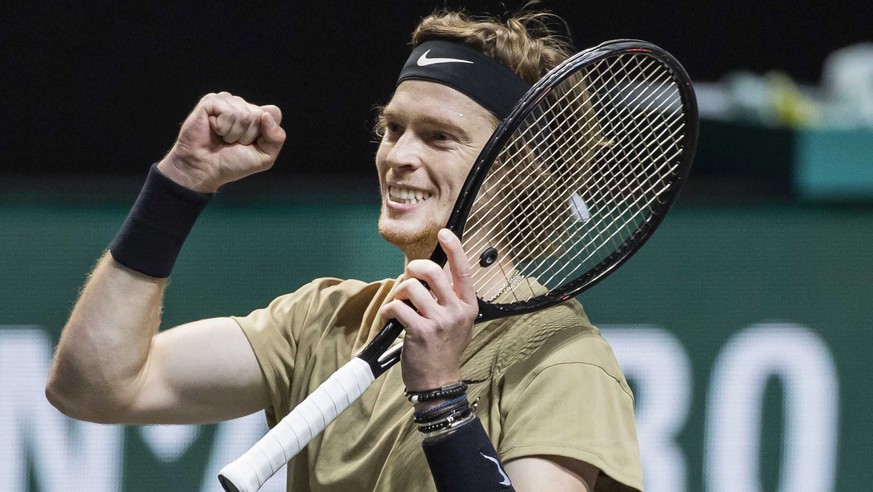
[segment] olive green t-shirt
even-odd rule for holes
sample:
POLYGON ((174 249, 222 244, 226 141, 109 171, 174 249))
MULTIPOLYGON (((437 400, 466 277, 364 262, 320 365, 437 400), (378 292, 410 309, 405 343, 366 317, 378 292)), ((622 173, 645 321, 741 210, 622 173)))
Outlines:
MULTIPOLYGON (((609 346, 588 320, 580 304, 573 300, 539 312, 477 324, 472 341, 462 356, 462 378, 483 381, 468 388, 468 400, 478 402, 476 413, 504 463, 526 456, 560 456, 587 462, 602 470, 595 491, 642 489, 642 474, 633 411, 633 396, 609 346)), ((383 325, 378 309, 391 299, 395 278, 371 283, 327 278, 313 281, 293 293, 276 298, 269 306, 236 319, 251 343, 269 387, 270 403, 265 412, 271 427, 335 371, 358 353, 383 325)), ((289 463, 288 490, 293 492, 430 491, 436 490, 421 447, 422 438, 412 421, 412 406, 405 398, 399 363, 372 384, 367 391, 289 463)))

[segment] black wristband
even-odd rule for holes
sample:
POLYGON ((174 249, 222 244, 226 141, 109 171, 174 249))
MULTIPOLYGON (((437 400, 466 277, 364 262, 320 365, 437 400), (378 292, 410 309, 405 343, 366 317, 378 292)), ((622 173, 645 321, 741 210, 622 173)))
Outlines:
POLYGON ((198 217, 212 196, 211 194, 199 193, 176 183, 159 172, 155 163, 151 168, 144 185, 127 218, 110 246, 110 251, 114 259, 124 266, 152 277, 161 278, 168 277, 184 242, 198 217))
POLYGON ((447 434, 423 440, 422 446, 438 492, 467 492, 514 491, 508 476, 505 472, 496 452, 479 420, 475 420, 447 434))

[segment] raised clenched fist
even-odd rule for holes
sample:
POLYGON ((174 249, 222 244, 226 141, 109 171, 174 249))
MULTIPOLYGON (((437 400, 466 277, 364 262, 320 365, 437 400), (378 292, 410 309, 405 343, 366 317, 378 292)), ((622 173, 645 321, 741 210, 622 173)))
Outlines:
POLYGON ((286 138, 285 131, 279 126, 281 122, 281 112, 278 107, 272 105, 260 106, 249 103, 237 96, 224 92, 205 95, 184 122, 176 142, 170 151, 158 165, 158 169, 166 176, 180 184, 196 191, 207 193, 215 192, 222 185, 268 169, 272 166, 286 138))

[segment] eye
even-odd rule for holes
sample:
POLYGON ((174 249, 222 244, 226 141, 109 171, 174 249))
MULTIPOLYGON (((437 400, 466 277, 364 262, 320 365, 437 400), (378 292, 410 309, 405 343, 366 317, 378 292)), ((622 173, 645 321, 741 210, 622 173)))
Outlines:
POLYGON ((447 148, 459 140, 456 137, 453 133, 442 130, 432 130, 429 134, 429 139, 432 145, 440 147, 445 147, 447 148))
POLYGON ((397 123, 392 121, 385 121, 383 127, 383 139, 391 140, 395 140, 401 135, 403 131, 403 127, 397 123))

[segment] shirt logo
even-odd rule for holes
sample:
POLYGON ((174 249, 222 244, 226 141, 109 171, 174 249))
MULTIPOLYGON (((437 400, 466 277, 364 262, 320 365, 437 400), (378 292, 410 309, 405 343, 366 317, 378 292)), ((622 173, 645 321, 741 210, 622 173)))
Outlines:
POLYGON ((499 462, 496 458, 486 455, 480 451, 480 455, 492 462, 497 466, 497 469, 503 479, 499 484, 505 486, 510 486, 511 482, 509 478, 501 467, 499 462))
POLYGON ((466 60, 451 58, 428 58, 428 55, 431 50, 428 50, 420 56, 416 62, 418 66, 422 67, 435 64, 448 63, 467 63, 471 64, 474 62, 466 60))

